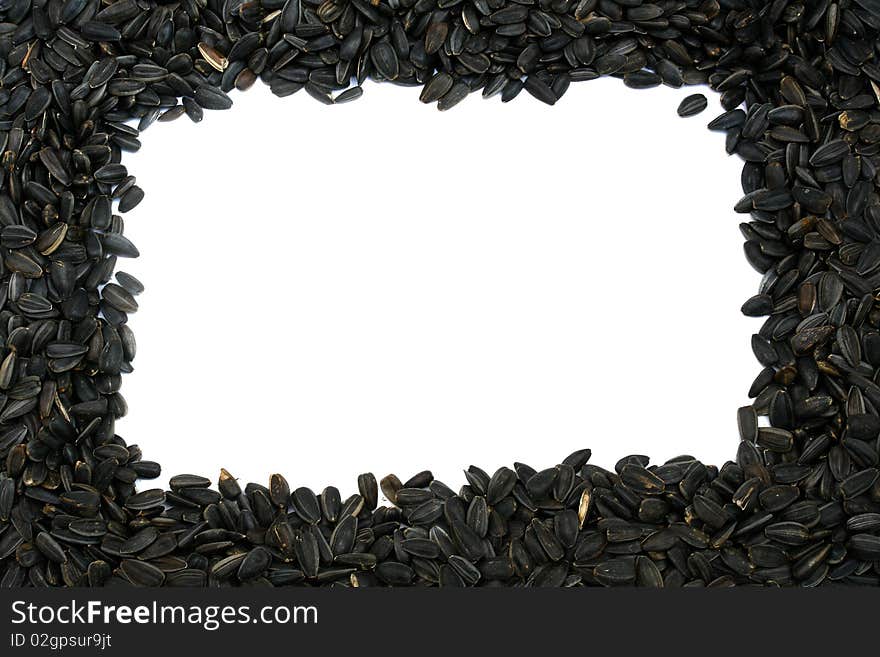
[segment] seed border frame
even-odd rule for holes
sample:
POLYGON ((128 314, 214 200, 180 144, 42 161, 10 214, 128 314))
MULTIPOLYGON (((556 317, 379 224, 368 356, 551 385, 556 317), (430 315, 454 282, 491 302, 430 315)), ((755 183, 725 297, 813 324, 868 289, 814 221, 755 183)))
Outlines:
MULTIPOLYGON (((9 0, 0 7, 0 41, 5 63, 0 90, 2 297, 3 359, 0 365, 0 584, 11 586, 288 584, 357 586, 496 582, 508 586, 645 585, 880 585, 880 310, 875 292, 880 288, 880 109, 880 1, 846 0, 797 16, 778 1, 756 9, 748 2, 620 3, 609 17, 595 0, 539 8, 486 0, 425 11, 413 28, 405 3, 277 0, 241 5, 195 0, 162 6, 149 0, 118 0, 105 6, 85 0, 9 0), (571 83, 611 74, 632 88, 708 83, 728 110, 709 125, 726 133, 728 151, 744 158, 744 196, 734 207, 752 220, 742 225, 746 258, 763 276, 758 294, 743 305, 744 314, 768 318, 751 345, 764 369, 751 387, 753 403, 737 411, 741 440, 735 460, 718 468, 687 459, 652 466, 640 456, 625 457, 610 472, 589 464, 589 450, 577 450, 556 466, 537 472, 521 463, 489 474, 472 465, 458 494, 423 473, 404 483, 390 474, 380 484, 392 507, 378 507, 379 484, 371 474, 358 478, 358 494, 343 501, 331 486, 319 496, 274 474, 268 487, 240 485, 224 470, 215 493, 207 479, 190 475, 173 476, 169 491, 135 489, 136 482, 158 476, 160 468, 115 434, 115 422, 127 409, 118 387, 137 349, 126 319, 142 286, 125 274, 112 283, 117 257, 137 257, 120 215, 138 205, 144 194, 121 163, 123 152, 139 149, 139 133, 154 123, 231 107, 226 90, 249 88, 260 76, 279 97, 303 91, 326 105, 355 100, 367 78, 422 84, 421 100, 446 111, 476 90, 510 101, 523 91, 552 106, 571 83), (394 543, 382 559, 337 552, 333 537, 347 521, 382 544, 378 528, 393 524, 394 543), (549 36, 519 45, 516 59, 492 49, 489 35, 516 43, 518 25, 549 36), (240 538, 197 543, 220 526, 240 538), (771 427, 758 427, 757 415, 769 415, 771 427), (508 549, 507 556, 495 554, 494 540, 508 549)), ((690 96, 678 110, 683 117, 700 112, 702 102, 690 96)))

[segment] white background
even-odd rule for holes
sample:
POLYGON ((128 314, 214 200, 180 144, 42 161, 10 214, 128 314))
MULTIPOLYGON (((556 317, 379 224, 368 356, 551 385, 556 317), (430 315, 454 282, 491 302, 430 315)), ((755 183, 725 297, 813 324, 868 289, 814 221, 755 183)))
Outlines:
POLYGON ((180 471, 215 477, 223 466, 243 480, 266 482, 271 472, 282 472, 293 485, 336 485, 350 493, 360 472, 397 473, 403 480, 425 467, 456 489, 463 481, 461 470, 473 463, 490 471, 519 459, 540 468, 554 465, 576 448, 592 447, 594 462, 609 468, 623 455, 643 452, 658 462, 686 452, 718 465, 734 456, 737 439, 735 413, 758 369, 748 342, 760 322, 741 317, 738 306, 756 291, 759 277, 744 260, 734 203, 740 196, 740 160, 725 154, 723 136, 704 127, 721 110, 713 98, 705 114, 680 120, 675 107, 693 89, 633 91, 614 79, 574 85, 556 107, 547 107, 525 94, 507 105, 473 96, 446 114, 417 102, 419 90, 368 84, 364 98, 346 106, 324 107, 303 94, 280 100, 260 86, 234 96, 234 109, 211 113, 196 127, 187 119, 152 126, 143 136, 143 149, 124 160, 148 196, 126 219, 126 233, 140 247, 141 259, 119 263, 146 283, 139 313, 131 317, 140 351, 122 388, 131 412, 116 425, 120 434, 165 468, 160 485, 180 471))

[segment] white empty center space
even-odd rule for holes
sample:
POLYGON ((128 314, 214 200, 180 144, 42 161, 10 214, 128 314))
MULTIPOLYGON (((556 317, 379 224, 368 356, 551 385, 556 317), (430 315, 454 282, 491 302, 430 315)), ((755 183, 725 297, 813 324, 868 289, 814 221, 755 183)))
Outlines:
POLYGON ((117 426, 121 435, 164 466, 163 478, 185 471, 215 477, 223 466, 242 479, 266 482, 271 472, 282 472, 295 485, 336 485, 351 493, 358 472, 396 473, 403 479, 426 467, 455 488, 464 481, 460 471, 472 463, 491 470, 519 459, 546 468, 580 447, 592 447, 596 463, 608 467, 628 453, 647 453, 658 462, 686 452, 718 465, 733 456, 737 444, 735 412, 758 368, 747 345, 758 324, 739 315, 739 305, 755 291, 759 277, 744 262, 733 204, 739 196, 740 162, 723 154, 723 138, 704 129, 718 103, 698 118, 680 120, 675 111, 686 90, 632 91, 613 79, 574 86, 553 109, 524 96, 507 105, 472 97, 446 114, 418 103, 418 90, 369 86, 360 102, 328 109, 304 95, 278 100, 261 87, 236 95, 230 112, 207 112, 203 123, 156 124, 143 134, 143 149, 125 162, 148 196, 126 219, 127 232, 143 255, 119 265, 146 283, 139 313, 131 319, 140 350, 122 390, 132 410, 117 426))

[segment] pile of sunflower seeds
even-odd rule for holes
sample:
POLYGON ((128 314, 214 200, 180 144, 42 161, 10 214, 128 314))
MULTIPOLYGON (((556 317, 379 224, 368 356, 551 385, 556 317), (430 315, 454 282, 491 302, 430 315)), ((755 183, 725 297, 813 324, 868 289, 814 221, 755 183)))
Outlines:
MULTIPOLYGON (((312 586, 684 586, 880 584, 880 196, 880 0, 178 0, 0 0, 0 583, 4 586, 205 586, 298 584, 312 586), (761 275, 760 290, 741 307, 746 315, 767 318, 751 343, 762 369, 748 392, 753 403, 737 411, 741 441, 734 460, 717 469, 688 456, 652 467, 645 456, 627 456, 611 471, 589 464, 585 449, 540 472, 522 463, 490 474, 472 466, 457 494, 424 471, 410 479, 359 477, 358 493, 344 499, 336 488, 292 490, 282 475, 243 488, 224 470, 215 490, 204 477, 173 476, 169 492, 135 486, 161 471, 116 434, 115 421, 126 414, 120 376, 131 370, 137 344, 127 324, 143 285, 117 268, 117 259, 138 256, 120 216, 137 206, 144 194, 121 161, 151 124, 231 107, 230 90, 246 90, 259 79, 280 97, 304 91, 328 106, 358 98, 367 79, 421 87, 420 100, 448 110, 474 92, 508 102, 523 91, 552 106, 573 82, 615 76, 631 87, 706 85, 719 93, 726 112, 709 124, 744 161, 740 202, 746 258, 761 275), (379 506, 379 488, 392 506, 379 506)), ((706 107, 697 93, 684 100, 678 114, 691 117, 706 107)))

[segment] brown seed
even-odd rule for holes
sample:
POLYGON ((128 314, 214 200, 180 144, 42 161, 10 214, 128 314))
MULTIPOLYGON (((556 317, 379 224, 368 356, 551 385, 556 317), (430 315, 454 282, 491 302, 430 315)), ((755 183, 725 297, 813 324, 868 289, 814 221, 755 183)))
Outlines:
POLYGON ((198 43, 198 50, 203 57, 212 67, 218 71, 222 72, 228 67, 228 60, 221 53, 211 46, 205 43, 198 43))

